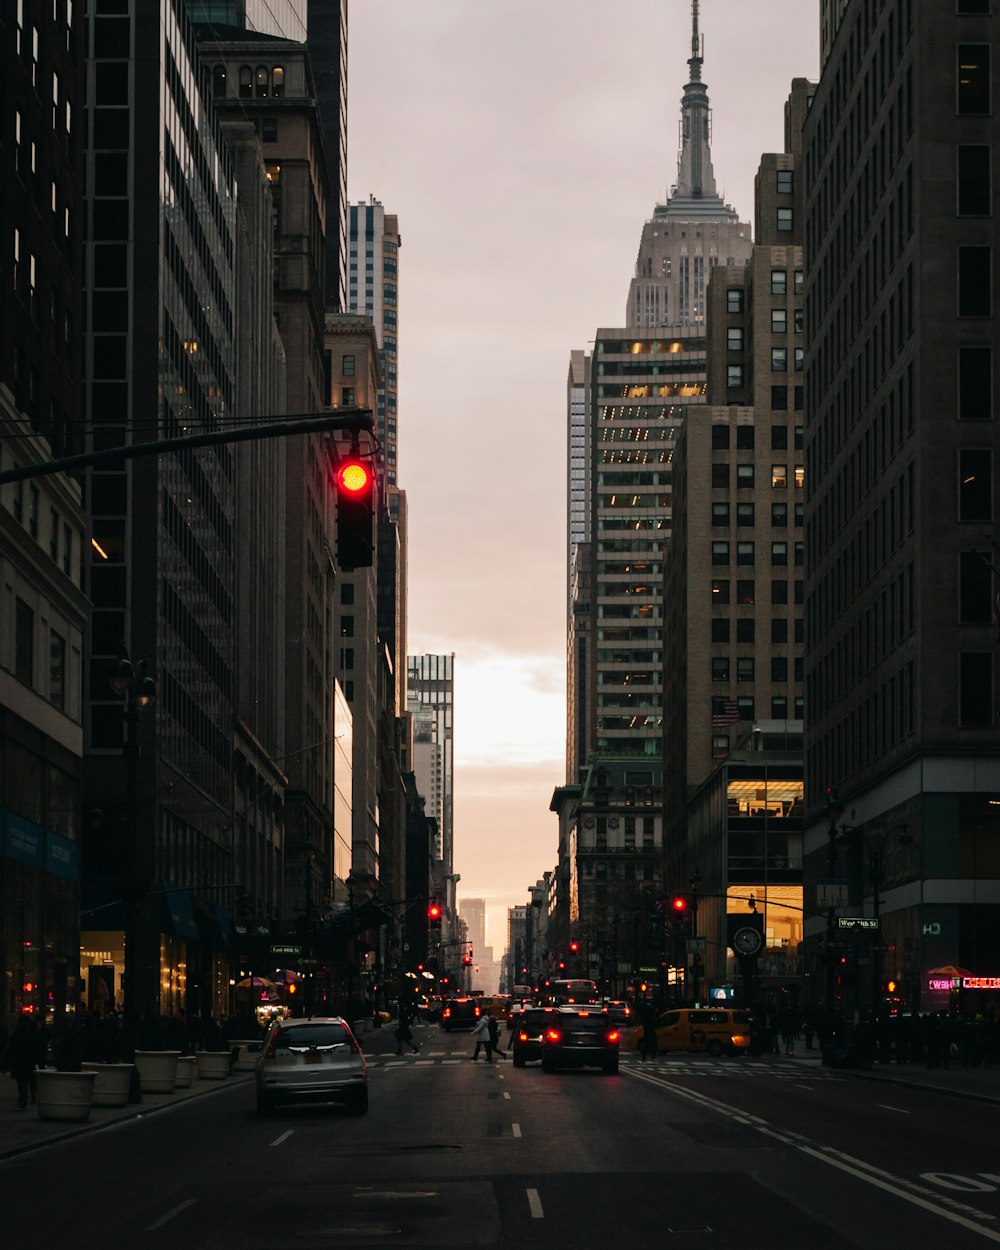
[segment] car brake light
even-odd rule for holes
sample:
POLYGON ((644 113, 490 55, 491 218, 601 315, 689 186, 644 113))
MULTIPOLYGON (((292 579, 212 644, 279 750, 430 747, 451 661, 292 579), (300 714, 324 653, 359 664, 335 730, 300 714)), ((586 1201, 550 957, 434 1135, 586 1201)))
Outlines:
POLYGON ((445 1008, 442 1013, 444 1018, 450 1017, 452 1013, 451 1008, 445 1008))
POLYGON ((616 1030, 611 1030, 608 1035, 608 1042, 617 1042, 619 1039, 619 1032, 616 1030))
POLYGON ((556 1029, 548 1029, 545 1035, 547 1041, 556 1042, 560 1041, 562 1036, 560 1031, 556 1029))
POLYGON ((518 1035, 518 1040, 524 1041, 528 1041, 528 1036, 526 1032, 520 1032, 518 1035))

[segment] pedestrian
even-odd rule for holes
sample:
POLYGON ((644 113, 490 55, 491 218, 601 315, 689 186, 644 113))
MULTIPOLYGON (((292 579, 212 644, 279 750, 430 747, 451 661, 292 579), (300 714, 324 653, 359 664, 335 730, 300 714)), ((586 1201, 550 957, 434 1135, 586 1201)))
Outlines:
POLYGON ((785 1056, 794 1055, 794 1042, 798 1035, 799 1025, 797 1014, 792 1008, 787 1008, 778 1015, 778 1028, 780 1032, 785 1056))
POLYGON ((655 1059, 658 1051, 658 1044, 656 1032, 656 1016, 652 1005, 644 999, 638 1006, 637 1013, 639 1024, 643 1030, 638 1043, 638 1052, 640 1060, 644 1062, 647 1058, 651 1061, 655 1059))
POLYGON ((406 1007, 400 1006, 396 1031, 397 1047, 396 1055, 401 1055, 403 1043, 409 1045, 414 1053, 419 1052, 419 1047, 413 1040, 411 1025, 411 1019, 409 1011, 406 1007))
POLYGON ((17 1110, 24 1111, 30 1098, 31 1103, 36 1103, 36 1084, 35 1071, 38 1061, 39 1037, 33 1022, 28 1016, 21 1016, 4 1053, 2 1066, 9 1072, 17 1087, 17 1110))
POLYGON ((489 1014, 488 1019, 489 1034, 492 1050, 503 1058, 507 1058, 507 1052, 501 1049, 499 1043, 499 1025, 495 1017, 489 1014))
POLYGON ((489 1016, 484 1014, 480 1017, 472 1031, 471 1035, 476 1041, 474 1054, 468 1058, 472 1061, 477 1061, 480 1049, 484 1047, 486 1052, 486 1062, 493 1062, 492 1055, 492 1044, 490 1036, 489 1016))

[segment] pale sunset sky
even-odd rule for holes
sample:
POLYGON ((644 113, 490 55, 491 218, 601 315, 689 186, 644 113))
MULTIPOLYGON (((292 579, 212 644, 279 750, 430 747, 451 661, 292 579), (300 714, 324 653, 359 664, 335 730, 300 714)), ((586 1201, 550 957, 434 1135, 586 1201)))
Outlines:
MULTIPOLYGON (((399 218, 399 484, 408 492, 409 516, 409 653, 455 652, 455 870, 461 874, 458 896, 487 898, 489 942, 498 958, 505 944, 507 907, 526 901, 528 887, 556 861, 557 824, 548 807, 554 787, 565 782, 566 515, 566 379, 571 348, 589 349, 597 328, 621 326, 643 224, 676 178, 680 105, 691 41, 691 0, 351 0, 349 12, 348 192, 352 203, 374 197, 399 218)), ((701 0, 704 69, 713 115, 713 163, 720 194, 752 222, 754 177, 761 153, 783 151, 783 106, 793 78, 819 75, 819 0, 701 0)))

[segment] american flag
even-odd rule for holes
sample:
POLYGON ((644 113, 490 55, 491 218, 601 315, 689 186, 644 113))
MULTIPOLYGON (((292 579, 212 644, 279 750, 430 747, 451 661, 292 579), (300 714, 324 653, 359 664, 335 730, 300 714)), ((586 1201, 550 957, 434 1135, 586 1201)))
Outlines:
POLYGON ((739 722, 741 718, 737 701, 731 701, 713 700, 712 717, 712 727, 724 727, 739 722))

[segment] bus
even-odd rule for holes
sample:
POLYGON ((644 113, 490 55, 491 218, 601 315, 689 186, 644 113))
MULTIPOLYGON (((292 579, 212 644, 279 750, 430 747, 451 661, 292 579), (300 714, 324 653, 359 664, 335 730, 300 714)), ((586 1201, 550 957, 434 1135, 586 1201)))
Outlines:
POLYGON ((597 983, 593 980, 581 979, 559 979, 551 981, 548 988, 550 1001, 555 1005, 566 1004, 596 1004, 599 1000, 597 983))

